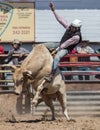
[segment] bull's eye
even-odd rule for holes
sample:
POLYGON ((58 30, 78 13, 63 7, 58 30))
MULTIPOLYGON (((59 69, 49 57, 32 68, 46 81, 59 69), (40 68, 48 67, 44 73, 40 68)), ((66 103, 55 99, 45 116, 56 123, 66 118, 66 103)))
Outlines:
POLYGON ((23 82, 23 78, 21 78, 20 82, 23 82))

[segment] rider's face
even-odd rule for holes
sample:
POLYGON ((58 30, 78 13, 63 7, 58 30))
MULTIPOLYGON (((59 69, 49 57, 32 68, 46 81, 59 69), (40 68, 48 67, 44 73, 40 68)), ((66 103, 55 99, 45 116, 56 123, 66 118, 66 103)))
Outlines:
POLYGON ((71 32, 75 32, 76 31, 76 27, 72 26, 71 27, 71 32))

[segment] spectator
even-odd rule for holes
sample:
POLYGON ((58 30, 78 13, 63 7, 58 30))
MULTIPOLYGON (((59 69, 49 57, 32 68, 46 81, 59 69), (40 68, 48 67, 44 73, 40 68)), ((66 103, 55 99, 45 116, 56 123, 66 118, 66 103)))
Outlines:
POLYGON ((94 50, 88 45, 89 41, 90 40, 83 40, 81 43, 81 47, 77 47, 77 49, 76 47, 77 53, 82 54, 90 54, 94 53, 94 50))
MULTIPOLYGON (((0 55, 1 55, 5 53, 4 48, 4 47, 0 45, 0 55)), ((0 64, 3 64, 3 61, 5 60, 1 59, 0 60, 0 64)))
POLYGON ((4 50, 3 46, 0 45, 0 54, 4 54, 5 53, 4 50))
MULTIPOLYGON (((95 77, 95 78, 100 80, 100 74, 97 74, 95 77)), ((100 54, 100 47, 97 51, 96 49, 96 53, 99 54, 100 54)), ((100 67, 97 67, 96 70, 99 71, 100 71, 100 67)), ((98 57, 99 59, 100 61, 100 57, 98 57)))
POLYGON ((24 58, 25 54, 29 53, 30 52, 26 49, 22 47, 21 46, 22 43, 17 39, 13 39, 15 40, 12 42, 13 49, 9 51, 8 56, 7 60, 6 58, 6 63, 7 63, 12 60, 13 64, 16 65, 20 64, 23 60, 25 57, 24 58), (14 54, 18 54, 18 57, 15 58, 15 56, 13 59, 12 55, 14 54))
MULTIPOLYGON (((82 54, 89 54, 94 53, 94 50, 88 45, 89 41, 90 40, 83 40, 81 44, 81 46, 76 48, 77 52, 77 53, 82 54)), ((85 67, 79 67, 79 70, 82 71, 88 71, 91 69, 87 66, 85 67)), ((79 58, 79 61, 84 61, 82 62, 86 61, 89 61, 89 57, 83 57, 79 58)), ((89 75, 85 75, 85 76, 85 80, 89 80, 89 75)), ((79 80, 83 80, 83 78, 84 76, 80 75, 79 76, 79 80)))
MULTIPOLYGON (((3 46, 0 45, 0 55, 4 54, 5 52, 3 46)), ((0 73, 0 80, 3 80, 4 78, 4 73, 0 73)), ((4 60, 2 59, 0 59, 0 64, 3 64, 4 60)), ((1 66, 0 65, 0 70, 1 70, 5 69, 1 66)), ((0 83, 1 84, 3 85, 3 83, 0 83)), ((1 88, 0 87, 0 89, 1 89, 1 88)))
MULTIPOLYGON (((98 74, 94 76, 96 77, 95 78, 100 80, 100 74, 98 74)), ((97 67, 96 70, 99 71, 100 71, 100 67, 97 67)))

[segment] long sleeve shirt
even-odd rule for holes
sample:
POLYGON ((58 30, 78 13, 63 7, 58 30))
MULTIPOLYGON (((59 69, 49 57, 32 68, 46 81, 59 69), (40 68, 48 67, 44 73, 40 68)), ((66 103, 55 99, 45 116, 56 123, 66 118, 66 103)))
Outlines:
MULTIPOLYGON (((80 39, 79 35, 76 35, 67 40, 63 43, 62 42, 61 46, 56 49, 57 50, 59 50, 59 48, 62 49, 74 44, 77 44, 78 43, 80 39)), ((55 12, 57 11, 53 11, 54 14, 57 21, 66 29, 70 28, 69 27, 69 25, 67 21, 65 20, 60 16, 55 12)))
POLYGON ((13 49, 9 51, 8 55, 17 54, 23 54, 23 55, 28 53, 30 52, 26 49, 22 47, 21 47, 16 50, 13 49))
POLYGON ((11 54, 19 54, 19 57, 15 58, 12 59, 13 64, 16 65, 23 61, 24 57, 23 58, 24 55, 29 53, 30 52, 26 49, 22 47, 21 47, 16 50, 13 49, 9 51, 8 55, 8 57, 13 55, 11 54), (20 57, 20 55, 21 55, 21 56, 20 57))
POLYGON ((87 47, 78 47, 76 48, 78 53, 84 53, 89 54, 94 53, 94 50, 89 46, 85 46, 87 47))

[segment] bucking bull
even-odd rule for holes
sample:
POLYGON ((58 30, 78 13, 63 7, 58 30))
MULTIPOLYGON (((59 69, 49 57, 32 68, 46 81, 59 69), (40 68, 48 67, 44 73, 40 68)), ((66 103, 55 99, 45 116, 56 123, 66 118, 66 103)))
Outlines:
POLYGON ((44 45, 40 44, 41 45, 36 45, 33 49, 25 59, 21 65, 20 67, 15 67, 17 66, 12 65, 12 67, 14 70, 13 77, 14 81, 15 93, 19 94, 22 92, 23 88, 26 88, 31 84, 33 88, 36 92, 35 97, 34 95, 33 101, 34 105, 37 105, 39 98, 40 100, 41 96, 46 105, 50 107, 52 114, 52 120, 56 119, 55 118, 54 111, 54 107, 52 102, 54 97, 55 96, 61 104, 62 108, 64 114, 67 119, 67 120, 71 120, 70 119, 68 115, 66 103, 66 89, 65 84, 60 73, 58 71, 56 74, 52 82, 50 82, 50 83, 45 80, 45 76, 46 76, 50 73, 52 68, 53 58, 49 51, 48 50, 44 45))

